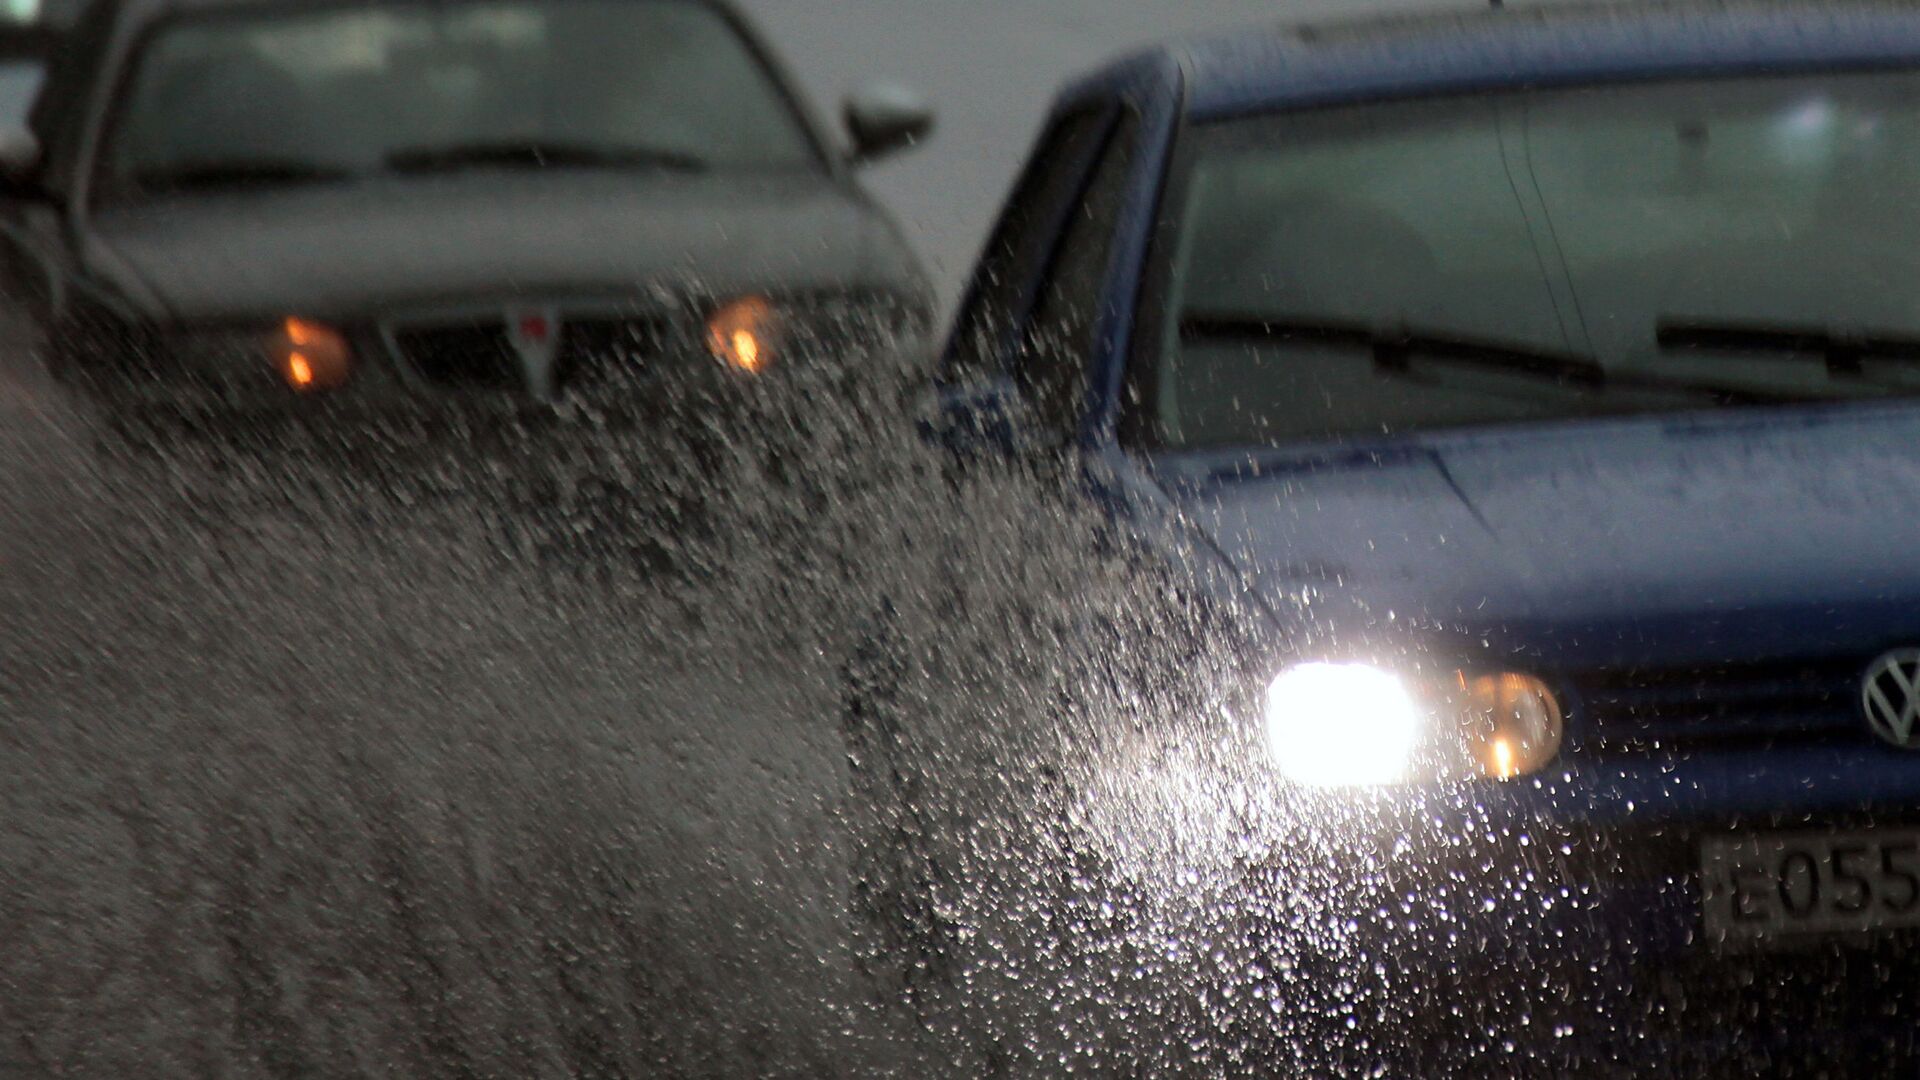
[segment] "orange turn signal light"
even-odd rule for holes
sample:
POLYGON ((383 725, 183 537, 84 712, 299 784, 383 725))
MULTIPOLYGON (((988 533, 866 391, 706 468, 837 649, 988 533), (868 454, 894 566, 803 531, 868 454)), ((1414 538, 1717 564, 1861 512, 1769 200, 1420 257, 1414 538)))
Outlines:
POLYGON ((1562 745, 1565 717, 1557 698, 1541 679, 1514 672, 1473 676, 1463 672, 1457 676, 1463 733, 1470 756, 1481 775, 1496 779, 1511 779, 1536 773, 1556 757, 1562 745))

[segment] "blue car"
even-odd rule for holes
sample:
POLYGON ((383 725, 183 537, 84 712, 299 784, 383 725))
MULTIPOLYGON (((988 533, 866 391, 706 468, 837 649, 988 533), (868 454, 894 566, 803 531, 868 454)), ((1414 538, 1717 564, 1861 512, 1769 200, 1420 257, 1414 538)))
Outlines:
POLYGON ((850 665, 846 726, 858 805, 869 807, 857 891, 872 962, 939 1031, 960 1032, 1003 1063, 1044 1042, 1055 1067, 1083 1060, 1120 1073, 1447 1075, 1701 1071, 1886 1073, 1920 1053, 1920 423, 1920 10, 1890 5, 1704 5, 1516 8, 1257 31, 1125 59, 1063 93, 988 245, 941 365, 935 436, 973 469, 1055 478, 1107 522, 1088 542, 1160 582, 1132 618, 1068 615, 1034 636, 1079 655, 1038 706, 1057 737, 1003 760, 1016 827, 929 744, 913 685, 927 670, 890 613, 850 665))

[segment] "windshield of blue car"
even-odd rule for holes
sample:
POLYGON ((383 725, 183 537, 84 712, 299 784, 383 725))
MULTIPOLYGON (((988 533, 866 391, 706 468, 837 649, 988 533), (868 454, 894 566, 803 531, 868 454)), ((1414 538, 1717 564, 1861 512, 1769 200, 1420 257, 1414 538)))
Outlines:
POLYGON ((782 88, 735 26, 711 6, 679 0, 509 1, 225 13, 165 22, 142 49, 108 135, 100 184, 105 197, 224 182, 335 179, 407 170, 598 165, 687 169, 794 169, 818 166, 817 148, 782 88))
POLYGON ((1666 83, 1374 104, 1205 124, 1190 141, 1174 196, 1165 322, 1150 363, 1148 426, 1159 444, 1178 447, 1256 445, 1382 437, 1435 429, 1760 404, 1881 399, 1920 393, 1920 202, 1910 195, 1910 177, 1920 174, 1920 78, 1906 72, 1666 83))

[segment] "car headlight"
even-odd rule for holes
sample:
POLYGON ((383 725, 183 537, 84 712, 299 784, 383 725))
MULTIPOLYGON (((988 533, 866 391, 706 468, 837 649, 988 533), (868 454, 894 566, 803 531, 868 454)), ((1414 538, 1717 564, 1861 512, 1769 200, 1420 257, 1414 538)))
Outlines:
POLYGON ((1266 745, 1274 765, 1293 782, 1315 787, 1363 787, 1462 776, 1510 779, 1540 771, 1559 753, 1564 725, 1562 709, 1549 688, 1536 677, 1508 672, 1477 676, 1462 672, 1445 681, 1409 678, 1377 666, 1358 663, 1308 663, 1285 670, 1269 685, 1264 710, 1266 745))
POLYGON ((783 313, 771 300, 761 296, 746 296, 725 303, 716 308, 708 318, 706 338, 707 346, 712 355, 730 368, 749 374, 757 374, 779 358, 785 343, 787 320, 783 313))
POLYGON ((1395 783, 1404 778, 1410 768, 1424 723, 1419 705, 1402 680, 1390 672, 1364 664, 1305 664, 1281 673, 1269 687, 1265 709, 1267 746, 1276 766, 1293 781, 1313 786, 1367 786, 1395 783))
POLYGON ((810 359, 826 360, 858 358, 879 350, 895 350, 920 339, 932 319, 926 302, 884 291, 857 291, 821 292, 775 299, 757 293, 739 296, 711 308, 704 324, 704 341, 708 352, 730 370, 752 374, 810 359))
POLYGON ((299 393, 315 393, 336 389, 345 384, 353 375, 354 361, 351 345, 339 331, 319 323, 290 316, 284 320, 269 348, 277 370, 288 386, 299 393))

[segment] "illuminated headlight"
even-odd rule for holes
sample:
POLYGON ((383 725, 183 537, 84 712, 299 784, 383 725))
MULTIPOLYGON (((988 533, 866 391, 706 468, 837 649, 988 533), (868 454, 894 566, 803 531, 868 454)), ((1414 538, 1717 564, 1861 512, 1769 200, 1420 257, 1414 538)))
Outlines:
POLYGON ((1268 749, 1281 772, 1298 783, 1324 787, 1385 785, 1401 781, 1408 773, 1425 725, 1421 707, 1400 678, 1382 669, 1362 664, 1306 664, 1289 669, 1274 680, 1266 696, 1265 719, 1268 749))
POLYGON ((752 375, 804 360, 847 359, 865 355, 877 349, 893 349, 924 334, 930 317, 921 303, 889 293, 858 291, 811 294, 777 299, 755 294, 739 296, 711 308, 705 322, 703 338, 708 352, 730 370, 752 375))
POLYGON ((302 394, 322 392, 342 387, 353 375, 354 361, 351 345, 340 332, 322 324, 299 318, 286 318, 270 344, 270 350, 276 369, 287 386, 302 394))
POLYGON ((707 319, 706 341, 709 352, 730 369, 755 375, 778 360, 785 346, 788 328, 786 315, 770 300, 760 296, 746 296, 717 307, 707 319))
POLYGON ((1313 787, 1366 787, 1463 776, 1511 779, 1540 771, 1559 753, 1564 725, 1562 709, 1549 688, 1537 678, 1517 673, 1482 675, 1457 673, 1449 680, 1412 679, 1373 665, 1354 663, 1310 663, 1287 669, 1269 685, 1264 713, 1267 750, 1279 771, 1294 782, 1313 787))

